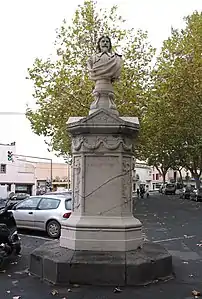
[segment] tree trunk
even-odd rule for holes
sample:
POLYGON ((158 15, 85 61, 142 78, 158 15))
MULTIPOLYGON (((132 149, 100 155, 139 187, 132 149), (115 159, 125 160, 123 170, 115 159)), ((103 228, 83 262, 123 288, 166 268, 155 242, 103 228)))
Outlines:
POLYGON ((182 174, 181 169, 178 169, 180 177, 180 181, 183 182, 182 174))
POLYGON ((163 184, 165 184, 166 172, 162 172, 163 182, 163 184))

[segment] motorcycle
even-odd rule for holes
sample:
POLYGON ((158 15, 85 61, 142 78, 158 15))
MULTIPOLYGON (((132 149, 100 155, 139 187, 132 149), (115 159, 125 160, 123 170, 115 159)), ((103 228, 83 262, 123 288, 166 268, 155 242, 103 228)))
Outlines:
POLYGON ((5 206, 0 209, 0 267, 4 260, 4 259, 13 254, 13 253, 17 255, 20 253, 21 249, 21 244, 20 239, 17 232, 16 222, 14 218, 13 213, 9 210, 12 208, 13 204, 9 204, 9 202, 7 202, 5 206))

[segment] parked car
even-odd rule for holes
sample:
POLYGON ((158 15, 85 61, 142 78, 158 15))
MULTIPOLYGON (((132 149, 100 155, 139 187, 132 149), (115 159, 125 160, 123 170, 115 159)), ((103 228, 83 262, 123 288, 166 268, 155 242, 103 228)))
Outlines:
POLYGON ((176 189, 175 193, 176 195, 180 195, 180 197, 181 197, 183 193, 183 189, 176 189))
POLYGON ((194 188, 191 186, 187 186, 185 187, 184 187, 183 191, 180 197, 186 199, 190 199, 190 195, 194 188))
POLYGON ((29 197, 30 197, 30 195, 26 193, 16 193, 12 195, 11 194, 10 198, 12 201, 14 200, 18 201, 16 200, 23 200, 29 197))
POLYGON ((46 193, 45 195, 58 195, 71 196, 72 195, 72 191, 70 190, 63 190, 61 191, 51 191, 46 193))
POLYGON ((192 190, 190 193, 190 199, 193 200, 198 201, 202 201, 202 188, 196 189, 197 188, 193 189, 192 190))
POLYGON ((167 183, 165 187, 164 195, 165 193, 165 195, 170 194, 175 194, 176 189, 176 185, 173 183, 167 183))
POLYGON ((52 238, 59 238, 61 231, 61 221, 69 218, 71 214, 72 204, 72 196, 56 195, 43 195, 41 196, 32 196, 15 205, 12 209, 13 214, 17 224, 17 228, 23 228, 37 230, 46 231, 48 235, 52 238))

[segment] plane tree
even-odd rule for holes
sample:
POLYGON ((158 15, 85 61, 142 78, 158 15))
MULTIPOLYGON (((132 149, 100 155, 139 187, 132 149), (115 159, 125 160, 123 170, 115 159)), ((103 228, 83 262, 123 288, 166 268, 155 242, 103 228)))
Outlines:
POLYGON ((150 81, 151 62, 155 52, 154 48, 149 43, 147 37, 147 33, 141 30, 127 29, 124 19, 118 13, 118 6, 113 6, 109 11, 97 8, 97 4, 90 0, 86 0, 83 5, 79 5, 70 23, 63 21, 62 25, 57 31, 54 54, 45 60, 36 57, 34 63, 28 70, 28 79, 32 81, 34 89, 33 98, 33 105, 27 107, 27 117, 30 121, 33 132, 37 134, 45 137, 50 149, 55 151, 59 155, 65 156, 70 150, 70 140, 66 128, 66 122, 70 116, 84 116, 88 114, 90 104, 93 100, 92 95, 93 84, 89 79, 86 64, 88 58, 96 49, 98 38, 104 34, 109 36, 112 40, 113 46, 113 50, 123 55, 124 63, 120 81, 115 84, 116 104, 121 115, 136 116, 141 116, 143 109, 146 105, 150 81))

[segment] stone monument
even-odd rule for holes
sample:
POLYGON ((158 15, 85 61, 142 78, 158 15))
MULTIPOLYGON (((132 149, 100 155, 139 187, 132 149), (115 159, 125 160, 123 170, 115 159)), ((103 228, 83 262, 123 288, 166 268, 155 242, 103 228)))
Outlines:
POLYGON ((73 175, 73 201, 72 214, 69 219, 62 221, 60 241, 52 241, 36 249, 31 255, 30 272, 49 281, 56 283, 99 284, 124 285, 139 285, 151 282, 156 279, 169 277, 172 273, 172 258, 166 250, 159 245, 143 241, 141 222, 133 216, 132 189, 133 151, 133 145, 139 129, 139 123, 137 117, 120 117, 114 102, 114 92, 112 83, 120 77, 122 61, 121 55, 112 52, 111 38, 104 36, 98 40, 98 52, 88 60, 88 68, 91 80, 95 81, 95 87, 93 92, 94 100, 90 107, 89 115, 85 117, 70 117, 67 123, 67 127, 72 139, 73 175))

